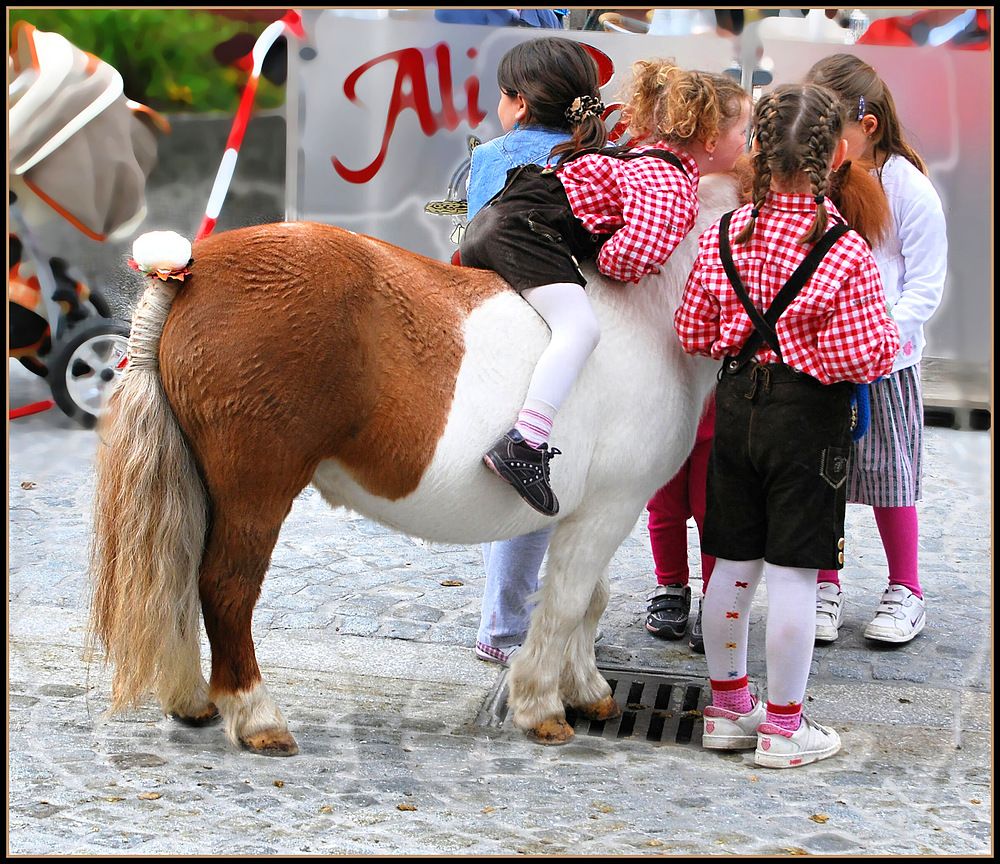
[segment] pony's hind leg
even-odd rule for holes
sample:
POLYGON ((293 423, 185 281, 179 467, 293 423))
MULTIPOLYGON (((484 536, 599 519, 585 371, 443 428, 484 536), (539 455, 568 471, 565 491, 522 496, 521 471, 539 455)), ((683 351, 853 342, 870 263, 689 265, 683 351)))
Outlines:
POLYGON ((583 620, 570 638, 564 657, 560 683, 560 696, 563 703, 573 708, 578 715, 588 720, 605 721, 621 715, 621 710, 610 690, 609 686, 596 667, 594 647, 598 623, 610 596, 610 583, 606 568, 599 577, 583 620))
POLYGON ((266 484, 257 484, 251 496, 244 490, 238 493, 213 494, 213 519, 200 574, 200 589, 205 626, 212 649, 210 696, 222 714, 227 735, 235 743, 263 755, 294 755, 298 748, 281 711, 266 689, 256 659, 251 630, 252 615, 280 528, 291 507, 294 495, 268 490, 266 484))
POLYGON ((513 724, 539 743, 562 744, 575 735, 565 720, 564 700, 588 716, 615 716, 610 686, 597 670, 594 649, 597 621, 607 602, 606 568, 614 553, 634 525, 642 506, 621 505, 613 510, 606 502, 596 515, 581 509, 558 525, 550 545, 547 572, 524 647, 513 658, 509 682, 513 724))

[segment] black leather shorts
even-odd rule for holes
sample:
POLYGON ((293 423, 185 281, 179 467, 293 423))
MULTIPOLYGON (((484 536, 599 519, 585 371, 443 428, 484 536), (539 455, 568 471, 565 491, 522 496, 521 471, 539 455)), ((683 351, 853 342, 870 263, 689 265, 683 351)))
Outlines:
POLYGON ((844 525, 853 384, 845 382, 826 385, 783 364, 750 364, 732 374, 724 363, 716 393, 717 418, 708 471, 706 512, 702 542, 702 553, 736 561, 761 559, 780 566, 810 569, 841 569, 844 559, 844 525))
POLYGON ((509 170, 505 188, 475 215, 467 227, 460 246, 460 257, 463 266, 494 270, 518 291, 543 285, 564 282, 586 286, 586 280, 580 271, 579 262, 595 256, 606 235, 591 235, 575 217, 563 187, 556 174, 533 164, 509 170))

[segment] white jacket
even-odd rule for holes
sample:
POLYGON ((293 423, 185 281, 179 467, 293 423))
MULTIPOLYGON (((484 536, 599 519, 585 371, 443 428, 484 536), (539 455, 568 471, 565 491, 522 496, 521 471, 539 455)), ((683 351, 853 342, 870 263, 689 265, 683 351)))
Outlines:
POLYGON ((882 279, 887 302, 900 333, 900 349, 893 366, 893 372, 917 364, 921 359, 925 345, 924 325, 940 305, 946 279, 948 250, 945 218, 942 203, 930 180, 902 156, 892 155, 881 171, 882 184, 892 212, 893 224, 890 236, 873 251, 882 279))

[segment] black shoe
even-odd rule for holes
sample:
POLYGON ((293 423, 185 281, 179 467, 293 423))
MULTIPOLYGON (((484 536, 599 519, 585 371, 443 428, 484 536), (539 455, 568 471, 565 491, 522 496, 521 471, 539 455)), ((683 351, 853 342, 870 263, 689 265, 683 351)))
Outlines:
POLYGON ((699 609, 695 620, 692 625, 689 646, 695 653, 701 654, 705 654, 702 618, 702 604, 699 604, 699 609))
POLYGON ((690 612, 691 590, 689 586, 673 585, 659 585, 648 597, 649 603, 647 611, 646 629, 655 636, 670 640, 682 639, 686 630, 690 612))
POLYGON ((544 444, 538 449, 531 447, 516 429, 512 429, 483 457, 485 464, 499 477, 514 487, 524 500, 540 513, 550 516, 557 514, 560 506, 549 484, 548 461, 561 452, 544 444))

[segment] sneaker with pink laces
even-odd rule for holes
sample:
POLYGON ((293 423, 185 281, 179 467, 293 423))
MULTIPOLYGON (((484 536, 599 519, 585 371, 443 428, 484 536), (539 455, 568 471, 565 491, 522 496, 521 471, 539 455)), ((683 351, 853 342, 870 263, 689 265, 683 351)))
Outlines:
POLYGON ((841 741, 837 732, 812 721, 802 714, 800 728, 793 732, 771 723, 763 723, 759 726, 755 762, 759 766, 773 768, 792 768, 818 761, 834 755, 841 748, 841 741))
POLYGON ((724 750, 747 749, 755 747, 758 741, 757 728, 766 719, 766 709, 763 701, 758 699, 750 712, 743 714, 710 705, 703 710, 704 728, 702 742, 703 748, 724 750))

